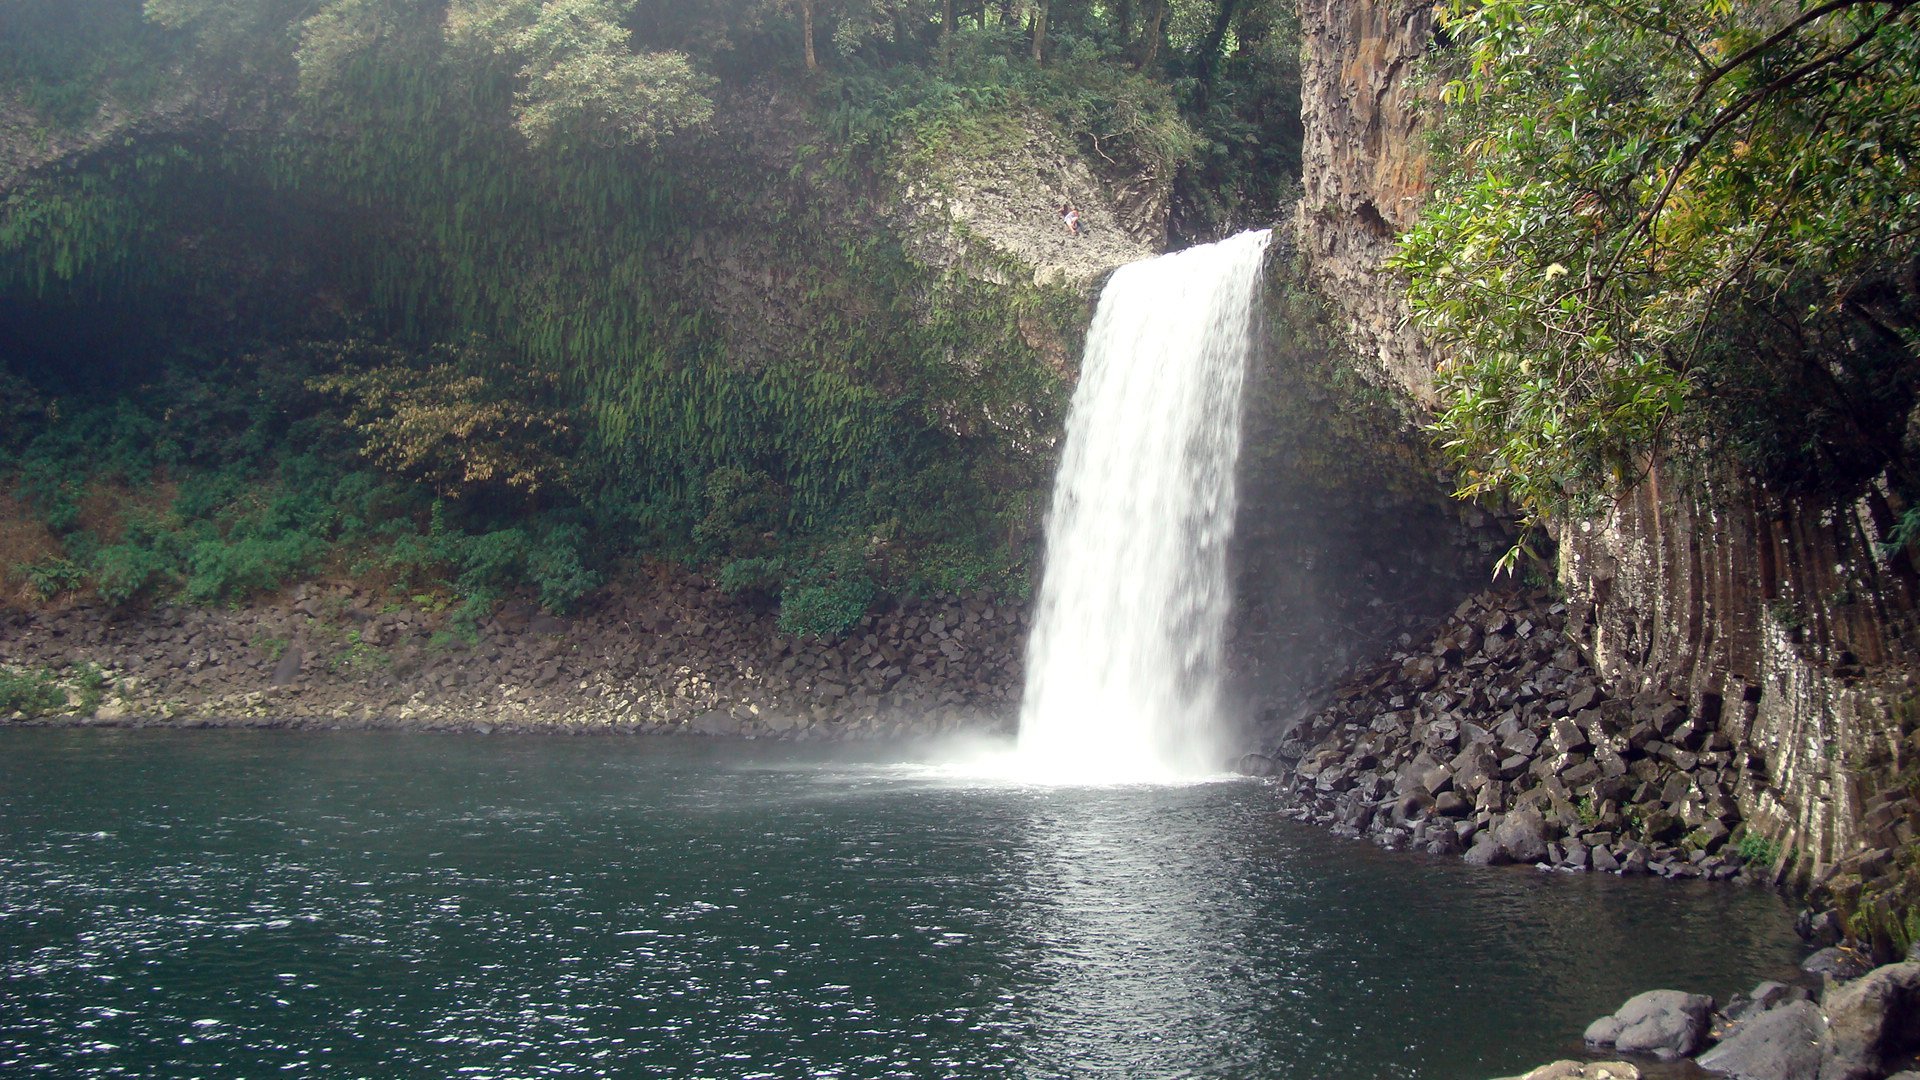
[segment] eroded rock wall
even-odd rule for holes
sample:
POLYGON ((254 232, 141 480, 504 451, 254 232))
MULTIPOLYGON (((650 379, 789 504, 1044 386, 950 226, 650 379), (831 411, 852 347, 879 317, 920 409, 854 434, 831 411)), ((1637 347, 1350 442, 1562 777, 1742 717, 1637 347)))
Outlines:
POLYGON ((1423 405, 1433 402, 1433 354, 1409 325, 1405 296, 1382 267, 1399 234, 1411 225, 1429 190, 1422 115, 1429 98, 1435 93, 1435 79, 1416 79, 1416 68, 1431 49, 1433 5, 1413 0, 1302 0, 1303 193, 1296 224, 1300 244, 1316 283, 1339 303, 1347 335, 1369 376, 1396 386, 1423 405))
POLYGON ((1659 468, 1626 499, 1602 516, 1561 524, 1561 579, 1575 611, 1573 629, 1601 675, 1621 691, 1666 690, 1686 699, 1695 715, 1727 733, 1747 756, 1736 794, 1751 825, 1794 853, 1794 871, 1812 877, 1860 847, 1891 847, 1909 840, 1866 818, 1866 803, 1917 755, 1906 743, 1915 667, 1912 626, 1916 579, 1904 556, 1886 554, 1882 544, 1893 517, 1884 498, 1875 492, 1849 505, 1777 497, 1742 479, 1686 480, 1659 468))

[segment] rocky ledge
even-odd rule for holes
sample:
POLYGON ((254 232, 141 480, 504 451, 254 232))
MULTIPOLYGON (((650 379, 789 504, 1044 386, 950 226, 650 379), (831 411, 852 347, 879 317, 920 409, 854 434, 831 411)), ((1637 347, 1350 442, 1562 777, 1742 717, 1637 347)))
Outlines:
POLYGON ((696 576, 661 566, 608 590, 591 610, 569 619, 546 615, 526 603, 508 603, 466 638, 451 632, 449 617, 343 583, 301 586, 270 604, 235 610, 165 607, 127 613, 87 607, 56 611, 0 610, 0 668, 54 675, 66 690, 69 706, 45 717, 55 723, 218 725, 688 733, 788 739, 851 739, 997 728, 1011 723, 1021 682, 1026 613, 976 597, 946 596, 869 615, 846 639, 829 641, 782 634, 770 613, 739 603, 696 576))
POLYGON ((1330 702, 1240 762, 1242 772, 1272 777, 1290 816, 1389 847, 1458 855, 1478 864, 1521 863, 1556 869, 1719 879, 1763 874, 1778 854, 1758 838, 1746 839, 1734 796, 1742 767, 1727 736, 1690 714, 1684 700, 1657 693, 1612 699, 1564 632, 1568 609, 1544 591, 1506 590, 1473 596, 1422 641, 1403 636, 1400 652, 1338 686, 1330 702))

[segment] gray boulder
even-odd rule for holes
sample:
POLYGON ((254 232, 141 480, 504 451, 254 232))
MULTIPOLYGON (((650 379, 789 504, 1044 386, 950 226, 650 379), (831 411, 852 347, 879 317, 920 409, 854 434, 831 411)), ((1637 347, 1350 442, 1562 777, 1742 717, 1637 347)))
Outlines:
POLYGON ((1248 753, 1241 756, 1235 767, 1239 774, 1252 777, 1270 777, 1276 774, 1276 765, 1273 759, 1267 755, 1256 753, 1248 753))
POLYGON ((1472 845, 1463 857, 1465 861, 1471 865, 1483 866, 1500 865, 1509 861, 1504 851, 1491 832, 1481 831, 1475 835, 1472 845))
POLYGON ((740 722, 725 712, 716 710, 695 718, 690 722, 690 730, 696 734, 715 736, 731 736, 739 734, 740 722))
POLYGON ((1533 863, 1543 860, 1547 854, 1544 819, 1538 811, 1531 809, 1520 809, 1505 814, 1492 830, 1493 838, 1508 857, 1516 862, 1533 863))
POLYGON ((289 685, 297 681, 302 670, 304 658, 300 643, 296 642, 287 646, 281 655, 270 677, 270 685, 277 687, 289 685))
POLYGON ((1827 1031, 1827 1021, 1818 1008, 1809 1002, 1801 1001, 1758 1013, 1741 1023, 1727 1038, 1696 1060, 1701 1068, 1743 1080, 1816 1080, 1820 1073, 1822 1054, 1820 1044, 1827 1031))
POLYGON ((1641 1071, 1632 1064, 1624 1062, 1581 1062, 1570 1060, 1562 1060, 1532 1070, 1519 1077, 1505 1078, 1505 1080, 1641 1080, 1641 1071))
POLYGON ((1811 996, 1805 988, 1769 980, 1760 983, 1749 993, 1736 995, 1722 1011, 1729 1021, 1738 1023, 1766 1011, 1797 1002, 1810 1000, 1811 996))
POLYGON ((1585 1037, 1589 1045, 1602 1048, 1611 1047, 1623 1053, 1645 1054, 1661 1060, 1672 1060, 1695 1053, 1704 1042, 1714 1002, 1710 997, 1671 990, 1654 990, 1632 997, 1611 1016, 1596 1021, 1586 1030, 1585 1037))
POLYGON ((1822 1049, 1819 1080, 1876 1080, 1902 1064, 1920 1044, 1920 962, 1905 962, 1877 968, 1849 984, 1831 986, 1824 1002, 1829 1027, 1822 1049))
POLYGON ((1836 981, 1848 981, 1866 974, 1870 965, 1861 955, 1850 949, 1837 946, 1831 946, 1817 951, 1801 963, 1801 970, 1812 975, 1828 977, 1836 981))

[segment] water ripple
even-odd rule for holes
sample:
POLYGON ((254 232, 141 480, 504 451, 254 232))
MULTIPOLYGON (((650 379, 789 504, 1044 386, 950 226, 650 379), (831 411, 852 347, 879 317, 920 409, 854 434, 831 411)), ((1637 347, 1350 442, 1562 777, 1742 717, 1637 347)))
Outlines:
POLYGON ((1587 1019, 1655 983, 1724 994, 1790 965, 1794 949, 1779 901, 1757 891, 1500 872, 1377 852, 1280 821, 1254 783, 1065 789, 979 779, 939 768, 800 757, 763 748, 624 742, 221 733, 0 732, 0 1073, 61 1076, 338 1075, 765 1077, 1470 1077, 1494 1075, 1562 1053, 1587 1019))

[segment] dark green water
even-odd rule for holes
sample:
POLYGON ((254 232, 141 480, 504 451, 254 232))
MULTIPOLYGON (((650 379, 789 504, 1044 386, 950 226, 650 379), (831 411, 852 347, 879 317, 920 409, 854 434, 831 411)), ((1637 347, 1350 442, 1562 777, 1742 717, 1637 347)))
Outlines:
POLYGON ((1048 789, 965 781, 933 769, 737 745, 629 739, 499 739, 368 734, 99 732, 0 730, 0 1074, 63 1076, 759 1077, 1182 1076, 1333 1078, 1494 1076, 1572 1052, 1585 1023, 1639 990, 1668 985, 1722 995, 1788 971, 1797 953, 1781 901, 1760 890, 1472 869, 1456 862, 1386 854, 1278 819, 1259 784, 1235 781, 1176 788, 1048 789))

